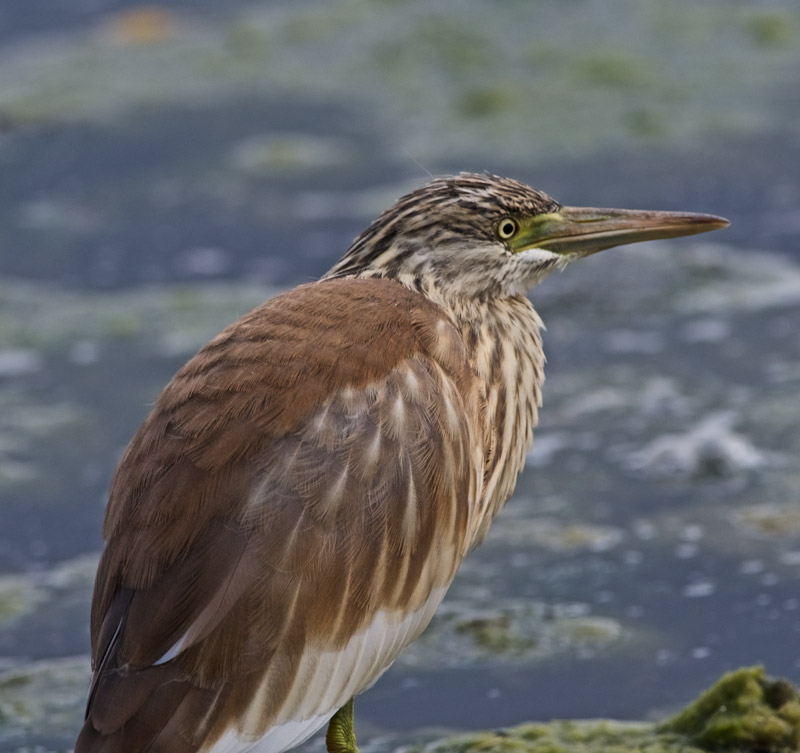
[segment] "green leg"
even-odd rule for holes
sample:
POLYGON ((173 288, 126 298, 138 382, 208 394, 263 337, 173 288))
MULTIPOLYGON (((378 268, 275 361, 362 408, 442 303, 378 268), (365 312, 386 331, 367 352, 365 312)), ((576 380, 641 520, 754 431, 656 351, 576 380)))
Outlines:
POLYGON ((326 736, 326 745, 328 753, 358 753, 354 728, 354 705, 352 697, 345 705, 338 710, 330 720, 326 736))

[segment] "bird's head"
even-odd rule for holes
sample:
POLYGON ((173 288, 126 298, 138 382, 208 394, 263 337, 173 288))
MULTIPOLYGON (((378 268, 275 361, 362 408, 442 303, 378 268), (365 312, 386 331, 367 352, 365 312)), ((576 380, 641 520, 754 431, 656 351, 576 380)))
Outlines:
POLYGON ((438 178, 399 199, 394 206, 379 216, 355 241, 326 277, 358 275, 390 277, 425 292, 439 291, 443 294, 484 299, 517 295, 526 292, 550 273, 577 259, 611 247, 641 241, 689 235, 726 227, 728 220, 707 214, 567 207, 542 192, 517 181, 486 174, 463 173, 453 177, 438 178))

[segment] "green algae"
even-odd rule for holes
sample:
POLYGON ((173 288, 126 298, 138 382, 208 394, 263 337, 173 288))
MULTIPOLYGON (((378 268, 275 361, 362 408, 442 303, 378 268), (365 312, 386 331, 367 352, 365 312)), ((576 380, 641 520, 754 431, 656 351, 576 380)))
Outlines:
MULTIPOLYGON (((90 677, 88 655, 54 660, 45 660, 24 665, 0 672, 0 743, 15 743, 18 747, 21 743, 58 739, 62 740, 59 750, 72 743, 81 721, 90 677)), ((29 749, 43 750, 48 748, 34 747, 29 749)), ((29 748, 15 747, 15 751, 29 748)))
POLYGON ((581 85, 596 86, 605 86, 613 88, 625 88, 642 87, 650 85, 656 78, 650 70, 647 60, 628 54, 615 51, 603 51, 597 50, 593 55, 577 59, 574 64, 576 79, 581 85))
POLYGON ((490 652, 498 654, 505 653, 518 653, 534 647, 537 642, 535 637, 520 635, 514 631, 512 621, 507 613, 496 615, 468 618, 455 625, 455 631, 460 634, 469 636, 477 646, 490 652))
POLYGON ((36 601, 41 601, 42 596, 40 592, 31 585, 24 576, 2 576, 0 580, 0 629, 15 618, 35 610, 36 601))
POLYGON ((260 174, 269 175, 279 172, 285 173, 313 169, 320 169, 339 166, 348 161, 347 148, 345 144, 333 139, 290 133, 275 133, 252 137, 233 146, 229 162, 232 167, 244 173, 254 175, 260 174))
MULTIPOLYGON (((76 435, 89 433, 91 428, 88 416, 75 404, 62 401, 55 402, 41 399, 28 393, 17 384, 0 384, 0 493, 42 482, 46 472, 40 458, 43 447, 47 444, 54 445, 75 446, 76 435)), ((53 487, 52 492, 57 493, 57 489, 53 487)))
POLYGON ((797 13, 775 11, 773 12, 760 12, 746 18, 744 23, 745 28, 756 45, 765 48, 783 47, 797 41, 800 36, 800 17, 797 13))
POLYGON ((530 599, 495 601, 492 607, 480 606, 480 589, 472 588, 461 589, 456 583, 452 595, 442 604, 425 632, 400 655, 399 664, 406 667, 463 667, 490 662, 494 664, 532 664, 557 657, 576 656, 586 657, 611 650, 630 650, 648 643, 647 637, 640 631, 609 618, 590 614, 586 604, 548 604, 530 599), (463 591, 471 592, 472 600, 463 598, 463 591))
POLYGON ((50 622, 63 623, 66 615, 77 604, 83 609, 82 622, 88 612, 97 561, 97 555, 87 555, 63 562, 53 569, 32 573, 0 576, 0 640, 8 644, 8 636, 15 631, 27 628, 20 625, 20 618, 28 619, 28 629, 31 624, 43 625, 50 622))
POLYGON ((796 751, 800 742, 800 698, 797 691, 787 680, 768 680, 762 667, 742 669, 726 674, 697 700, 669 721, 659 726, 659 732, 681 734, 693 744, 704 750, 731 751, 747 750, 783 752, 796 751))
POLYGON ((29 348, 37 351, 42 357, 55 353, 68 353, 79 343, 94 342, 99 347, 112 341, 136 341, 157 342, 168 335, 185 340, 185 354, 191 354, 224 326, 275 293, 275 290, 256 285, 219 283, 206 285, 159 287, 130 291, 78 293, 51 286, 4 278, 0 280, 0 348, 29 348))
POLYGON ((800 537, 800 511, 795 500, 787 504, 779 504, 765 503, 744 507, 737 511, 736 518, 740 524, 760 536, 773 537, 800 537))
POLYGON ((0 87, 0 113, 10 123, 106 119, 142 105, 170 103, 192 104, 237 95, 264 97, 306 97, 355 103, 360 115, 395 124, 405 146, 426 160, 491 149, 518 159, 520 154, 550 156, 554 149, 573 154, 626 144, 630 137, 676 143, 725 131, 748 133, 763 126, 791 128, 774 102, 781 89, 776 70, 793 82, 800 64, 797 13, 785 2, 768 11, 752 12, 745 2, 620 2, 616 13, 582 3, 566 8, 558 2, 487 4, 469 0, 456 15, 446 1, 372 4, 354 0, 332 4, 313 2, 283 7, 264 4, 229 13, 215 23, 191 23, 176 14, 163 38, 143 44, 120 44, 112 23, 7 50, 0 58, 6 74, 0 87))
POLYGON ((471 733, 433 742, 416 749, 422 753, 636 753, 702 753, 709 751, 722 753, 795 753, 800 743, 800 697, 796 688, 786 681, 768 679, 761 667, 739 669, 725 675, 711 688, 672 719, 656 724, 609 721, 556 721, 548 723, 529 723, 498 731, 471 733))
POLYGON ((504 110, 510 110, 513 106, 518 92, 506 86, 499 85, 478 87, 465 90, 460 96, 456 105, 459 114, 467 118, 478 118, 492 116, 504 110))
MULTIPOLYGON (((81 721, 90 677, 90 662, 88 656, 26 660, 13 650, 10 656, 3 656, 3 666, 0 672, 0 750, 66 750, 73 742, 81 721)), ((32 644, 26 639, 32 634, 37 634, 46 654, 48 634, 66 631, 85 631, 97 558, 93 555, 79 557, 62 563, 50 570, 0 577, 0 644, 8 650, 19 645, 21 640, 28 647, 32 644)))

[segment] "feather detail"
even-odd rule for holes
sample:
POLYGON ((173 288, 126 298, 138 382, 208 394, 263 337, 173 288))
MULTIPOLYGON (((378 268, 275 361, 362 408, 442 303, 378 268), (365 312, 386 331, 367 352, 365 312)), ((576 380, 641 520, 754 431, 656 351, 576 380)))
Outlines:
POLYGON ((93 605, 94 688, 78 750, 168 750, 173 739, 187 750, 244 749, 263 738, 281 746, 311 733, 352 696, 371 684, 430 619, 468 546, 470 507, 476 500, 470 449, 481 445, 483 428, 467 418, 481 390, 458 334, 441 309, 398 283, 381 280, 336 280, 304 286, 268 302, 220 334, 178 372, 127 449, 113 482, 105 529, 108 542, 98 574, 93 605))

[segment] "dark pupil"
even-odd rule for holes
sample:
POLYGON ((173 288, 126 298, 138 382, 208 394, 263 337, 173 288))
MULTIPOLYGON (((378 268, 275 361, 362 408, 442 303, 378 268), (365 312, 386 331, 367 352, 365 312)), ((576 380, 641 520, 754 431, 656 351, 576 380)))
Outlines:
POLYGON ((502 231, 504 235, 510 235, 513 233, 514 227, 513 223, 507 222, 503 224, 502 231))

